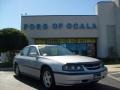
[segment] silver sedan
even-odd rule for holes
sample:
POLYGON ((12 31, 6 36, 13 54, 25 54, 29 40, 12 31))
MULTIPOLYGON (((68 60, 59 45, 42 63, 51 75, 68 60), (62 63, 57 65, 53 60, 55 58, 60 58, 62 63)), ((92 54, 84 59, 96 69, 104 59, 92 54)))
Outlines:
POLYGON ((24 74, 31 76, 40 80, 45 88, 49 89, 54 87, 56 85, 68 86, 76 84, 87 83, 95 83, 102 79, 106 77, 107 73, 107 69, 100 60, 94 58, 83 56, 75 55, 67 49, 61 46, 55 45, 28 45, 30 46, 26 46, 19 54, 15 56, 13 64, 14 66, 14 71, 17 76, 21 76, 19 75, 24 74))

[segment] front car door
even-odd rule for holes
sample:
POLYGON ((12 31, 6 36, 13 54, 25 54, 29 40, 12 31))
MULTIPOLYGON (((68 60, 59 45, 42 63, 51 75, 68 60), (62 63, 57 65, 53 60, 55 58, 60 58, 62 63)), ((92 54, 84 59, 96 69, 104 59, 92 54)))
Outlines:
POLYGON ((28 65, 27 65, 29 69, 29 73, 30 75, 35 77, 38 78, 40 77, 40 68, 39 64, 40 66, 38 59, 39 53, 36 47, 32 46, 30 46, 30 49, 28 53, 28 57, 29 61, 28 59, 28 65))

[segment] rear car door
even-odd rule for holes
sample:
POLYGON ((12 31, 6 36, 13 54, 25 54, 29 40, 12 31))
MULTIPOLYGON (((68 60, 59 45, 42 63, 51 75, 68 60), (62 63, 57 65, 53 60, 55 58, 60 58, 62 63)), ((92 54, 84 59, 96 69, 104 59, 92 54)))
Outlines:
POLYGON ((30 47, 28 46, 24 48, 20 53, 20 54, 19 58, 16 59, 19 59, 18 62, 19 60, 18 64, 20 69, 20 72, 27 74, 29 74, 28 62, 29 60, 28 54, 30 47))

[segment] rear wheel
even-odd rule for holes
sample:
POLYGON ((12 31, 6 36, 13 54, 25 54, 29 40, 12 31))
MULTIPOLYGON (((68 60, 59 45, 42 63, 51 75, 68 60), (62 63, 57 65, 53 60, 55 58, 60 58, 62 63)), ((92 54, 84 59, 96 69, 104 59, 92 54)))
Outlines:
POLYGON ((20 76, 20 72, 19 67, 16 63, 15 70, 15 72, 16 76, 20 76))
POLYGON ((42 83, 44 87, 44 88, 49 89, 50 89, 54 88, 55 84, 55 82, 53 74, 50 68, 46 67, 44 68, 43 68, 41 77, 42 83))
POLYGON ((91 83, 95 84, 99 82, 99 80, 98 80, 91 82, 91 83))

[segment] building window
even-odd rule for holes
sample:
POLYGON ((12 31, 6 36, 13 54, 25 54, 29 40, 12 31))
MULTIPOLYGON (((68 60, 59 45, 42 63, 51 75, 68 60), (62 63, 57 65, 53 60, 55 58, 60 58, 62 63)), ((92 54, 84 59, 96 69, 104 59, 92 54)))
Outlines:
POLYGON ((30 24, 29 28, 30 26, 30 30, 34 30, 35 28, 34 24, 30 24))
POLYGON ((108 43, 109 47, 116 47, 116 26, 114 25, 107 25, 107 35, 108 43))
POLYGON ((36 26, 37 30, 40 30, 41 28, 41 24, 37 24, 36 26))
POLYGON ((108 56, 111 57, 116 57, 117 55, 117 48, 116 44, 117 46, 116 35, 116 26, 114 25, 108 25, 107 28, 107 35, 108 49, 108 56))
POLYGON ((94 38, 85 39, 87 38, 80 38, 76 39, 70 38, 72 39, 35 39, 35 43, 38 44, 48 44, 61 45, 67 48, 76 54, 81 55, 87 56, 96 57, 96 39, 94 38))
POLYGON ((24 24, 24 28, 23 26, 24 30, 26 30, 28 29, 28 24, 24 24))

